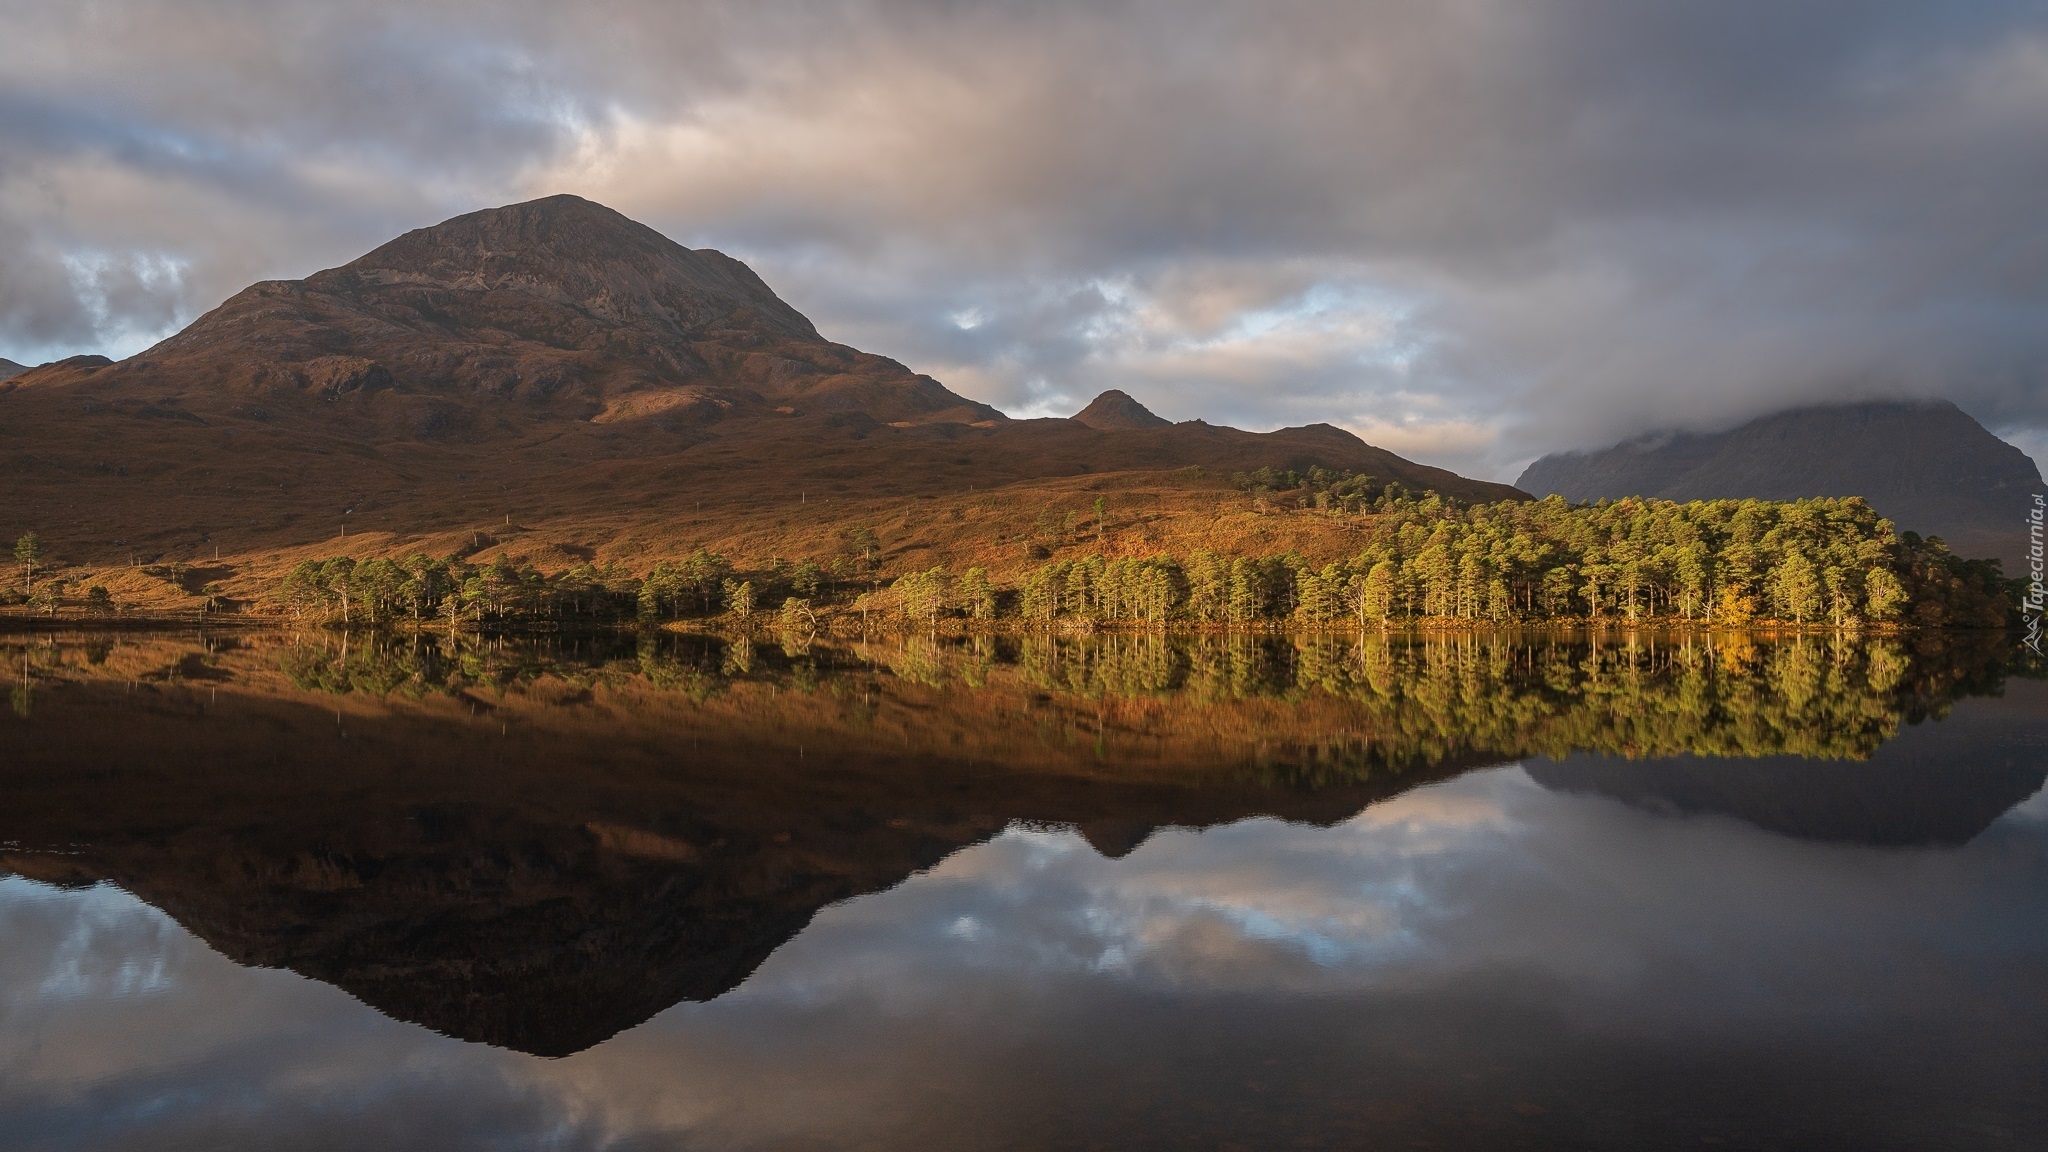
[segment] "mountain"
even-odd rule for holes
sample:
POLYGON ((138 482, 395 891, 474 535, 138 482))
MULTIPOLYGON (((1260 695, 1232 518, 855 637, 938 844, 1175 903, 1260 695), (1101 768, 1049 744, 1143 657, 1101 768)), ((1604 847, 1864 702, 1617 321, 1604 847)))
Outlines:
POLYGON ((713 250, 690 250, 608 208, 568 195, 462 216, 407 234, 346 265, 297 281, 258 282, 134 359, 115 365, 72 360, 19 381, 25 389, 90 377, 99 390, 202 386, 212 392, 265 400, 310 397, 330 403, 354 393, 392 393, 407 414, 437 412, 429 397, 493 398, 544 403, 554 413, 599 424, 662 413, 700 422, 787 406, 862 412, 880 421, 1000 421, 1003 416, 889 360, 829 342, 740 262, 713 250))
POLYGON ((5 381, 27 370, 26 367, 5 358, 0 358, 0 381, 5 381))
POLYGON ((1094 429, 1102 431, 1134 430, 1167 427, 1172 423, 1154 414, 1133 398, 1120 390, 1113 389, 1101 393, 1086 407, 1069 419, 1094 429))
POLYGON ((1555 454, 1536 460, 1518 479, 1517 486, 1539 496, 1555 493, 1576 501, 1645 496, 1683 501, 1722 498, 1790 499, 1825 496, 1861 496, 1900 528, 1943 537, 1958 554, 2002 557, 2011 573, 2025 552, 2024 517, 2030 494, 2042 488, 2042 476, 2032 460, 1947 401, 1865 403, 1796 409, 1765 416, 1726 432, 1706 434, 1666 432, 1633 439, 1604 450, 1555 454))
POLYGON ((1229 488, 1216 476, 1263 466, 1345 468, 1475 501, 1522 498, 1520 491, 1412 463, 1326 424, 1259 434, 1194 422, 1104 431, 1074 420, 1011 420, 890 359, 831 342, 742 263, 715 251, 689 249, 607 208, 569 195, 464 215, 405 235, 337 269, 250 286, 159 345, 122 362, 81 356, 27 370, 0 387, 0 537, 34 528, 72 564, 213 560, 242 575, 347 533, 364 548, 471 549, 483 527, 518 528, 524 554, 634 562, 703 545, 746 556, 828 555, 848 522, 903 518, 884 555, 913 563, 958 562, 967 546, 979 562, 1004 565, 1028 554, 1019 540, 1059 500, 1091 507, 1099 489, 1145 511, 1147 540, 1206 530, 1229 488), (926 516, 904 501, 955 500, 926 516), (999 488, 1022 498, 991 502, 967 497, 999 488))

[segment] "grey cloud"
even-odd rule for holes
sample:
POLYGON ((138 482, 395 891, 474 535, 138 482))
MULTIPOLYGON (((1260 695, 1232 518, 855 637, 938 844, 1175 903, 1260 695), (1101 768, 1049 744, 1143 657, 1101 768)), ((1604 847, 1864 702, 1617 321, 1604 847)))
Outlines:
POLYGON ((2048 177, 2048 19, 2034 3, 1639 4, 1610 0, 1290 0, 1256 7, 1183 3, 471 4, 2 5, 11 47, 0 47, 0 223, 52 250, 134 267, 170 260, 187 269, 181 285, 95 300, 26 257, 7 257, 0 355, 161 328, 262 275, 300 275, 454 211, 565 189, 593 195, 690 242, 743 255, 830 334, 891 355, 1012 409, 1123 386, 1164 413, 1268 426, 1324 418, 1400 438, 1390 446, 1477 472, 1508 476, 1528 456, 1667 424, 1724 425, 1793 399, 1941 392, 2028 444, 2044 436, 2048 238, 2035 202, 2048 177), (1199 357, 1248 314, 1296 311, 1319 283, 1361 300, 1357 339, 1306 339, 1302 323, 1246 329, 1240 356, 1199 357))

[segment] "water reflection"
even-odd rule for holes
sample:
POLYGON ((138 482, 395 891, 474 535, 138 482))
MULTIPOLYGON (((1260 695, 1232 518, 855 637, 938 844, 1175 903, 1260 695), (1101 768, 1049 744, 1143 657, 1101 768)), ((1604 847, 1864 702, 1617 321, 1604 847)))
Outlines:
POLYGON ((1563 642, 1348 645, 1190 638, 790 650, 699 637, 422 647, 248 637, 233 643, 127 638, 16 645, 25 708, 0 718, 0 951, 0 1127, 26 1146, 107 1147, 291 1144, 311 1129, 344 1146, 1024 1147, 1419 1144, 1481 1146, 2026 1147, 2048 1132, 2037 1090, 2048 1034, 2048 702, 2038 681, 2007 680, 2000 648, 1563 642))

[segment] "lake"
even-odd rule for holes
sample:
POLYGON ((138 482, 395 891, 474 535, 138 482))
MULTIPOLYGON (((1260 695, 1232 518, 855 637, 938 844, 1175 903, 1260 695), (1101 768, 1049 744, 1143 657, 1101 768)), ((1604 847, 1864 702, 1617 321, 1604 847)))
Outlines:
POLYGON ((750 1149, 1529 1148, 2037 1149, 2048 1137, 2048 685, 2001 637, 1556 635, 931 637, 831 644, 674 634, 476 638, 198 632, 0 635, 9 698, 0 725, 0 1148, 750 1149))

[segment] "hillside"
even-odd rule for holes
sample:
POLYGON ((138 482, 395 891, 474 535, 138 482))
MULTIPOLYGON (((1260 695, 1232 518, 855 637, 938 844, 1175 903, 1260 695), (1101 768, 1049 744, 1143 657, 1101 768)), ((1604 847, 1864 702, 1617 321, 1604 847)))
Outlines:
POLYGON ((222 560, 227 576, 273 570, 310 547, 332 552, 345 525, 351 550, 477 551, 491 528, 543 564, 594 558, 635 564, 704 544, 743 558, 823 554, 849 522, 903 523, 885 543, 890 564, 967 558, 1004 566, 1027 558, 1019 541, 1041 515, 1088 507, 1103 494, 1155 534, 1210 531, 1220 505, 1253 507, 1217 476, 1260 467, 1348 469, 1474 501, 1520 497, 1519 491, 1408 462, 1327 424, 1256 434, 1199 422, 1098 428, 1069 419, 1015 421, 889 359, 830 342, 741 263, 714 251, 688 249, 600 205, 564 195, 464 216, 406 235, 340 268, 248 288, 162 343, 121 363, 81 356, 29 370, 0 386, 0 537, 39 531, 60 563, 97 566, 222 560))
POLYGON ((27 370, 26 367, 5 358, 0 358, 0 381, 5 381, 27 370))
POLYGON ((1711 434, 1663 433, 1637 438, 1603 450, 1556 454, 1537 460, 1519 478, 1516 485, 1538 496, 1554 493, 1573 500, 1651 496, 1681 501, 1726 498, 1788 499, 1860 495, 1903 530, 1941 536, 1961 555, 2001 557, 2009 574, 2017 572, 2025 549, 2024 517, 2029 494, 2042 488, 2041 474, 2031 459, 1945 400, 1922 403, 1871 403, 1798 409, 1762 417, 1730 431, 1711 434))

